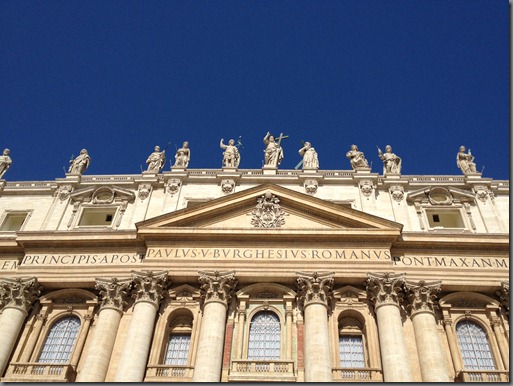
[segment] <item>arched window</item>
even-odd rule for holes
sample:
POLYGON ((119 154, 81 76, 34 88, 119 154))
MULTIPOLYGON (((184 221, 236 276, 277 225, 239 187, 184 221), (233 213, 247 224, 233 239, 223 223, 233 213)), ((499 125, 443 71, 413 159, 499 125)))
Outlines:
POLYGON ((365 368, 364 344, 363 340, 362 327, 363 327, 361 322, 355 318, 346 316, 340 319, 339 324, 339 341, 340 363, 340 367, 347 368, 365 368))
POLYGON ((468 320, 463 320, 458 323, 456 327, 456 333, 465 369, 472 370, 494 370, 496 369, 487 337, 485 331, 477 324, 468 320))
POLYGON ((192 315, 186 314, 181 314, 174 317, 170 322, 169 337, 164 359, 164 364, 169 365, 187 365, 188 361, 188 356, 190 348, 192 327, 192 321, 193 323, 192 315))
POLYGON ((46 339, 41 353, 38 360, 39 363, 68 363, 79 331, 81 323, 79 317, 72 315, 60 319, 52 326, 46 339))
POLYGON ((248 359, 256 360, 261 359, 267 360, 280 359, 280 347, 281 329, 279 317, 275 313, 268 311, 260 311, 254 315, 250 324, 248 350, 248 359))

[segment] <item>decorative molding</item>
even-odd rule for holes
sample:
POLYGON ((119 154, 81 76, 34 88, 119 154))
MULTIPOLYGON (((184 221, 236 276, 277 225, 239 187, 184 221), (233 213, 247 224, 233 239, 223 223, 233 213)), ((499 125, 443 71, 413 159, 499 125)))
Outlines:
POLYGON ((35 277, 25 279, 18 277, 13 279, 4 277, 0 283, 0 308, 8 308, 6 307, 16 308, 26 313, 30 308, 35 300, 37 299, 41 292, 42 288, 35 277))
POLYGON ((410 303, 408 307, 411 311, 412 316, 419 312, 427 311, 433 313, 434 313, 436 295, 441 291, 441 281, 427 282, 422 280, 417 283, 406 280, 404 286, 407 292, 408 299, 410 303))
POLYGON ((232 179, 223 179, 221 182, 221 187, 224 194, 229 194, 234 192, 235 185, 235 181, 232 179))
POLYGON ((421 203, 415 202, 414 205, 419 221, 420 228, 423 230, 425 229, 424 220, 423 222, 422 208, 420 204, 421 203))
POLYGON ((262 292, 255 294, 255 298, 264 299, 276 299, 280 297, 275 293, 273 292, 265 291, 267 292, 262 292))
POLYGON ((368 198, 369 197, 370 197, 373 192, 375 187, 374 186, 373 182, 369 180, 363 180, 359 181, 359 188, 363 195, 368 198))
POLYGON ((82 304, 86 303, 86 299, 82 297, 76 296, 70 296, 68 297, 63 297, 55 298, 53 301, 53 303, 58 304, 82 304))
POLYGON ((509 305, 510 301, 509 290, 509 281, 502 281, 501 284, 501 288, 500 290, 496 292, 496 294, 499 298, 501 306, 506 310, 507 315, 509 315, 509 305))
POLYGON ((140 184, 138 187, 138 196, 141 201, 143 201, 147 198, 148 198, 152 190, 152 188, 151 184, 140 184))
POLYGON ((366 281, 366 288, 370 296, 370 300, 374 303, 376 309, 383 305, 391 304, 399 306, 400 301, 403 297, 402 288, 405 281, 405 274, 394 274, 390 272, 386 272, 383 274, 378 274, 367 272, 368 277, 366 281))
POLYGON ((200 276, 199 279, 201 292, 201 296, 203 304, 204 305, 210 302, 220 302, 228 306, 229 303, 234 293, 235 288, 238 282, 235 276, 235 271, 229 271, 221 272, 217 271, 211 272, 199 271, 200 276))
POLYGON ((132 297, 135 298, 135 303, 142 302, 148 302, 154 304, 157 308, 161 299, 162 299, 165 286, 172 283, 167 279, 168 271, 155 272, 149 271, 145 273, 132 271, 132 280, 134 283, 132 297))
POLYGON ((106 279, 102 278, 96 278, 95 288, 100 291, 101 300, 101 304, 100 309, 113 308, 123 312, 124 307, 127 303, 126 301, 127 293, 130 288, 132 283, 131 279, 118 280, 117 278, 106 279))
POLYGON ((298 293, 297 297, 299 306, 304 309, 306 307, 311 304, 321 304, 327 307, 330 305, 333 298, 333 294, 334 272, 329 272, 321 273, 315 272, 311 273, 301 272, 296 272, 297 277, 296 282, 298 289, 298 293))
POLYGON ((470 222, 471 226, 474 231, 477 229, 474 221, 472 216, 470 204, 468 202, 464 202, 463 205, 468 218, 470 222))
POLYGON ((169 178, 165 183, 165 189, 166 193, 168 193, 172 196, 178 192, 182 184, 182 180, 175 178, 169 178))
POLYGON ((317 192, 318 186, 318 181, 315 179, 309 179, 305 180, 303 185, 306 193, 312 195, 313 195, 317 192))
POLYGON ((71 185, 61 185, 56 191, 54 195, 61 201, 63 201, 67 199, 70 195, 73 190, 73 186, 71 185))
POLYGON ((389 191, 393 199, 394 200, 399 203, 404 200, 404 187, 400 185, 394 185, 389 187, 389 191))
POLYGON ((451 205, 453 202, 453 197, 451 193, 447 188, 441 187, 432 187, 429 191, 428 195, 428 199, 431 204, 434 205, 451 205))
POLYGON ((284 216, 286 215, 279 204, 280 200, 268 190, 264 195, 257 199, 257 203, 256 207, 251 214, 252 217, 251 224, 258 228, 278 228, 285 224, 284 216))

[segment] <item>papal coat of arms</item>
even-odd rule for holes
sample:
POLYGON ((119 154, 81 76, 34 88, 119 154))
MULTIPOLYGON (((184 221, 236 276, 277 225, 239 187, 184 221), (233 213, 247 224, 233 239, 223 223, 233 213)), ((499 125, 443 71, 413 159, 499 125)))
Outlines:
POLYGON ((279 204, 279 199, 270 192, 267 192, 258 199, 256 207, 251 214, 252 216, 251 224, 259 228, 276 228, 285 224, 284 213, 279 204))

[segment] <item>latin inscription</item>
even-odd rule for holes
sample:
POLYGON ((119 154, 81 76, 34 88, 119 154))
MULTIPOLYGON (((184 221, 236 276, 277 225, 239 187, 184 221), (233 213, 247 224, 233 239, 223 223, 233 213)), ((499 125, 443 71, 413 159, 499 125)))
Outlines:
POLYGON ((100 265, 123 264, 129 264, 140 263, 141 259, 139 254, 74 254, 64 255, 42 254, 25 255, 20 265, 62 265, 66 266, 73 265, 100 265))
POLYGON ((193 259, 251 259, 304 260, 310 259, 319 260, 391 260, 390 250, 364 250, 342 249, 247 249, 223 248, 149 248, 146 254, 146 258, 193 259))
POLYGON ((457 268, 504 269, 509 269, 508 259, 500 258, 489 258, 455 257, 437 257, 421 256, 423 257, 415 256, 404 256, 400 257, 393 257, 394 265, 401 266, 426 267, 457 268))

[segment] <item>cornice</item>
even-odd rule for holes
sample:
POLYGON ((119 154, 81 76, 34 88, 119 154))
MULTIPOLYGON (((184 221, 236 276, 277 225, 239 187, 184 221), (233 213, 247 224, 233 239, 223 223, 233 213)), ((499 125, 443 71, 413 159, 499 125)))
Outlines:
POLYGON ((119 247, 128 248, 140 245, 142 243, 137 238, 137 232, 133 230, 97 231, 75 231, 30 231, 18 232, 16 241, 22 248, 57 248, 62 249, 68 247, 119 247))
POLYGON ((416 249, 443 250, 452 249, 477 250, 509 251, 510 244, 509 241, 509 234, 471 233, 453 233, 431 232, 402 232, 401 236, 393 244, 393 248, 405 250, 416 249))

